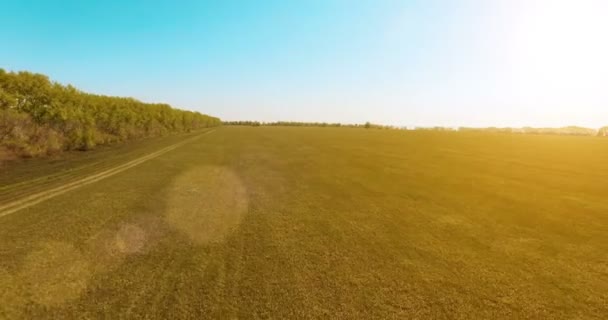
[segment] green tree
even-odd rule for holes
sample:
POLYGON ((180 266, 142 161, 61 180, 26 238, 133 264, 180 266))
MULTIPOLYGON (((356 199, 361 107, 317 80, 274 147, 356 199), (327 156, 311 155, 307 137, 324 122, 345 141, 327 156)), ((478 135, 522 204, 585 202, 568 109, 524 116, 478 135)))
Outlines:
POLYGON ((84 93, 70 85, 65 86, 51 81, 46 76, 27 72, 8 72, 0 68, 0 146, 25 156, 36 156, 69 149, 89 150, 97 145, 147 137, 159 136, 173 132, 187 132, 213 126, 221 125, 220 119, 194 112, 175 109, 166 104, 156 104, 144 103, 131 98, 113 97, 84 93))

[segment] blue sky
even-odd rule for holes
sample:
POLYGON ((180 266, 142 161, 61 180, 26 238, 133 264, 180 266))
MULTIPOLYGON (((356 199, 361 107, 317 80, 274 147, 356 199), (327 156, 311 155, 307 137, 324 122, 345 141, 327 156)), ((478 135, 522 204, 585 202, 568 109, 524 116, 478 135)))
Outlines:
POLYGON ((450 126, 544 126, 579 125, 595 127, 608 124, 608 48, 606 44, 608 5, 600 0, 461 0, 393 1, 389 0, 215 1, 16 1, 0 0, 0 44, 0 67, 9 70, 27 70, 43 73, 62 83, 70 83, 83 90, 110 95, 131 96, 144 101, 169 103, 177 107, 196 110, 230 120, 252 119, 265 121, 286 120, 342 122, 349 123, 370 121, 378 123, 415 126, 441 125, 450 126))

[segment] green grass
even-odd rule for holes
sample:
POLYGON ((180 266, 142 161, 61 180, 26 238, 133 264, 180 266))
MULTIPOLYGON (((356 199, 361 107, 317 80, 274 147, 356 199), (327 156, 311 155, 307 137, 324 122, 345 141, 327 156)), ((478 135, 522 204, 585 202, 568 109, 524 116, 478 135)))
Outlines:
MULTIPOLYGON (((16 159, 5 163, 0 163, 0 202, 14 199, 20 196, 42 191, 49 189, 106 169, 111 168, 126 162, 130 159, 139 157, 151 153, 165 145, 175 143, 188 138, 194 134, 175 134, 163 138, 147 139, 123 143, 111 146, 101 146, 88 152, 76 151, 66 152, 53 157, 43 158, 16 159)), ((207 129, 200 132, 210 131, 207 129)))
MULTIPOLYGON (((189 144, 119 174, 62 195, 0 219, 0 318, 196 318, 310 318, 565 319, 604 319, 608 314, 608 138, 441 132, 411 132, 337 128, 223 127, 189 144)), ((42 164, 23 181, 54 173, 51 164, 42 164)), ((1 181, 15 180, 24 171, 4 172, 1 181)), ((160 148, 175 142, 158 140, 153 147, 160 148)), ((124 162, 134 155, 116 151, 124 162)))

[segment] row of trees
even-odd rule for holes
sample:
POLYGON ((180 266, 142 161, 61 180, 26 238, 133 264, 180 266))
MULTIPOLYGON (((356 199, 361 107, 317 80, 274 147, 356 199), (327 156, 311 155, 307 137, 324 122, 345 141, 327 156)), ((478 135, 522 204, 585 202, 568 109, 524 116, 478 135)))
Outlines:
POLYGON ((122 141, 159 136, 175 132, 186 132, 202 128, 221 125, 220 119, 195 112, 174 109, 170 105, 145 103, 131 98, 112 97, 85 93, 69 85, 65 86, 49 80, 48 76, 26 72, 10 72, 0 69, 0 148, 21 156, 37 156, 59 152, 65 150, 88 150, 98 145, 109 144, 122 141))
POLYGON ((571 126, 556 128, 545 128, 523 127, 519 128, 503 127, 445 127, 437 126, 435 127, 416 127, 412 130, 427 131, 449 131, 472 132, 506 133, 525 134, 563 135, 582 136, 608 136, 608 126, 597 129, 599 130, 588 128, 575 126, 571 126))
POLYGON ((598 130, 589 128, 574 126, 566 126, 568 127, 552 128, 536 128, 532 127, 512 128, 507 127, 501 128, 494 127, 482 128, 478 128, 460 127, 458 131, 472 131, 495 132, 511 133, 532 134, 541 134, 562 135, 585 136, 606 136, 608 132, 608 127, 601 128, 598 130))
POLYGON ((226 125, 254 126, 284 126, 307 127, 350 127, 354 128, 358 127, 362 128, 387 129, 394 129, 394 127, 375 124, 368 122, 364 124, 347 124, 337 123, 315 122, 304 122, 284 121, 270 122, 248 121, 224 121, 223 124, 226 125))
MULTIPOLYGON (((520 128, 502 127, 446 127, 436 126, 434 127, 414 127, 413 130, 424 131, 458 131, 465 132, 469 131, 480 132, 509 133, 532 134, 578 135, 585 136, 608 136, 608 125, 597 130, 583 127, 572 126, 557 128, 544 128, 524 127, 520 128)), ((254 126, 288 126, 311 127, 354 127, 372 129, 384 129, 409 130, 405 127, 399 127, 375 124, 368 122, 361 124, 346 124, 336 123, 314 122, 294 122, 286 121, 270 122, 248 121, 229 121, 222 124, 229 125, 254 126)))

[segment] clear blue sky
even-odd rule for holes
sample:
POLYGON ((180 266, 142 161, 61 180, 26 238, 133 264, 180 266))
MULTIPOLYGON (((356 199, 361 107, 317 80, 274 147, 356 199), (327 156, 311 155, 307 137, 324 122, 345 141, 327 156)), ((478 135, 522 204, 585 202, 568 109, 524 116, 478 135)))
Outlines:
POLYGON ((62 1, 0 0, 0 67, 10 70, 27 70, 43 73, 62 83, 70 83, 83 90, 97 93, 134 97, 144 101, 167 102, 177 107, 197 110, 229 120, 251 119, 267 121, 280 120, 359 122, 369 121, 397 125, 542 126, 581 125, 595 127, 608 124, 608 22, 608 0, 450 0, 392 1, 388 0, 216 1, 116 1, 62 1))

